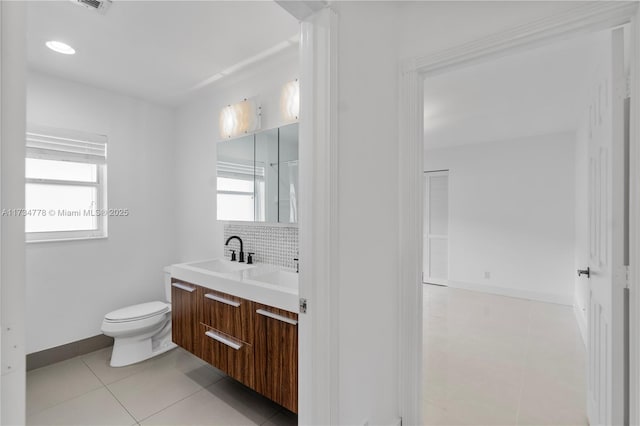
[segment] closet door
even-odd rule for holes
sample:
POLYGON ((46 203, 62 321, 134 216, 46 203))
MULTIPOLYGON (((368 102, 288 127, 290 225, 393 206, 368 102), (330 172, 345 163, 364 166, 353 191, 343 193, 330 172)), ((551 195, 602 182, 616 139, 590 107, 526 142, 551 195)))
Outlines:
POLYGON ((423 282, 427 283, 444 285, 448 284, 448 270, 449 266, 448 255, 448 205, 449 171, 424 172, 424 202, 423 271, 423 282))

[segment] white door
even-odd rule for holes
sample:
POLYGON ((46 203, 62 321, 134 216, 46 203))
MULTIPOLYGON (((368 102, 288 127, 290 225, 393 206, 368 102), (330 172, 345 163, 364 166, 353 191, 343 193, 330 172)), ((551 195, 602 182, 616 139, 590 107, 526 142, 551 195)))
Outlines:
POLYGON ((624 247, 624 118, 623 113, 625 92, 624 45, 623 29, 617 29, 611 32, 611 48, 605 57, 592 96, 589 109, 589 190, 589 293, 587 334, 588 370, 588 416, 591 425, 621 425, 624 421, 624 355, 623 293, 626 283, 623 251, 624 247))
POLYGON ((424 187, 425 195, 423 237, 423 282, 428 283, 446 285, 448 281, 448 271, 449 267, 448 256, 448 198, 449 186, 448 171, 424 172, 424 187))

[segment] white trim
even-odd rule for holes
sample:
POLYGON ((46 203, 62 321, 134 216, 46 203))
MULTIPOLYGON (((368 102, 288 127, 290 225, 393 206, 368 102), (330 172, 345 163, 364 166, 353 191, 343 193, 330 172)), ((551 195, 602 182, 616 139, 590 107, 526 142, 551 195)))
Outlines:
POLYGON ((630 257, 629 279, 630 295, 629 305, 630 311, 630 386, 629 413, 630 424, 636 425, 640 424, 640 362, 640 304, 640 168, 640 9, 632 19, 631 55, 631 67, 630 90, 631 95, 630 136, 630 231, 629 241, 630 257))
POLYGON ((299 157, 300 161, 299 236, 300 272, 299 277, 299 297, 307 299, 308 311, 299 315, 299 424, 318 425, 338 424, 338 349, 338 264, 339 260, 338 239, 339 225, 338 221, 337 94, 337 15, 329 8, 325 8, 303 21, 301 28, 301 48, 300 89, 301 99, 299 157))
POLYGON ((415 58, 415 69, 422 75, 436 75, 456 68, 490 60, 503 56, 526 47, 530 48, 580 34, 587 33, 628 23, 635 12, 637 3, 632 1, 620 2, 592 2, 503 31, 429 55, 415 58))
POLYGON ((449 281, 448 279, 444 279, 430 278, 426 281, 424 281, 424 276, 423 279, 422 283, 428 285, 448 286, 449 286, 449 281))
POLYGON ((448 286, 454 288, 485 293, 503 296, 523 299, 569 306, 573 306, 573 295, 561 295, 510 288, 498 286, 487 285, 482 283, 476 283, 448 280, 448 286))
MULTIPOLYGON (((2 132, 4 120, 3 115, 4 108, 3 107, 6 101, 4 93, 2 81, 3 69, 3 64, 6 60, 3 47, 3 33, 2 28, 3 4, 0 2, 0 208, 4 206, 2 199, 2 182, 5 178, 2 173, 4 169, 1 166, 3 156, 2 152, 6 139, 2 132)), ((4 298, 4 292, 6 288, 5 280, 2 277, 3 252, 1 243, 0 245, 0 306, 2 306, 4 298)), ((4 358, 3 351, 4 341, 3 332, 5 325, 5 320, 0 316, 0 367, 4 358)), ((0 413, 2 413, 2 407, 5 405, 3 395, 5 386, 2 382, 0 377, 0 413)), ((0 242, 2 241, 3 233, 2 234, 1 217, 0 219, 0 242)), ((26 404, 26 395, 21 403, 26 404)), ((0 415, 0 423, 2 423, 2 416, 0 415)), ((23 416, 22 421, 26 420, 23 416)))
MULTIPOLYGON (((24 161, 25 152, 24 141, 25 130, 26 74, 26 5, 22 2, 2 2, 0 4, 0 22, 1 42, 0 49, 2 72, 0 83, 1 96, 0 103, 2 125, 0 129, 1 191, 1 207, 7 209, 20 209, 24 207, 24 178, 25 174, 24 161)), ((25 314, 26 310, 24 220, 23 216, 5 216, 0 218, 2 223, 0 245, 2 267, 0 271, 1 293, 1 320, 0 345, 1 357, 0 394, 1 398, 0 424, 14 425, 25 424, 25 314)))
POLYGON ((423 204, 423 88, 424 80, 418 74, 416 59, 406 61, 401 67, 399 86, 400 91, 399 114, 399 182, 398 199, 399 213, 398 254, 399 275, 398 279, 399 305, 398 309, 399 315, 399 363, 398 404, 403 421, 410 425, 422 424, 422 300, 423 204))
MULTIPOLYGON (((399 215, 399 265, 400 299, 399 347, 400 371, 399 379, 400 413, 406 424, 422 424, 422 401, 421 392, 422 382, 421 367, 422 336, 420 330, 422 323, 422 304, 421 291, 417 291, 421 269, 422 235, 422 184, 423 142, 422 85, 424 78, 468 65, 485 61, 517 51, 585 33, 608 28, 630 22, 637 13, 637 4, 633 2, 590 2, 561 13, 504 31, 427 56, 410 58, 404 61, 400 71, 399 90, 399 215)), ((632 152, 632 182, 638 182, 638 168, 640 164, 640 156, 638 144, 638 113, 633 113, 632 152)), ((633 406, 631 424, 640 424, 640 383, 638 365, 631 368, 634 375, 632 389, 633 406)), ((632 361, 637 362, 640 336, 639 321, 637 310, 640 306, 640 295, 636 294, 633 308, 632 361)), ((632 226, 633 236, 632 259, 638 259, 640 251, 640 227, 635 222, 632 226)), ((631 216, 635 221, 640 215, 640 188, 634 185, 631 216)), ((638 59, 634 58, 634 98, 638 101, 640 93, 638 86, 638 59)), ((631 273, 632 292, 637 292, 636 286, 640 270, 636 264, 631 273)))

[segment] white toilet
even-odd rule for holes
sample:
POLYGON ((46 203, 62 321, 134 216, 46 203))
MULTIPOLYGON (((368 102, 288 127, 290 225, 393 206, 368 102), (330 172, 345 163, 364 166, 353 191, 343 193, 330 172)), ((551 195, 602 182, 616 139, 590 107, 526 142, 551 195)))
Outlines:
POLYGON ((114 338, 114 343, 110 365, 114 367, 121 367, 136 363, 161 354, 176 347, 171 338, 171 281, 169 273, 165 273, 165 295, 168 303, 157 301, 130 306, 107 313, 104 318, 101 329, 104 334, 114 338))

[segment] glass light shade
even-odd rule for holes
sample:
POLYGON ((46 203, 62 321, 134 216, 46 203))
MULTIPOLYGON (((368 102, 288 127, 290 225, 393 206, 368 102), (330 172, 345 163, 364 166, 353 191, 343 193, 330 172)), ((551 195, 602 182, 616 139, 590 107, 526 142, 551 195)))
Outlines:
POLYGON ((257 130, 260 125, 260 117, 259 110, 260 108, 254 100, 246 100, 223 108, 220 114, 220 132, 222 137, 229 138, 237 136, 257 130))
POLYGON ((281 94, 281 110, 282 116, 285 121, 293 121, 298 120, 300 104, 300 95, 299 82, 297 79, 284 85, 281 94))
POLYGON ((56 52, 67 55, 72 55, 76 53, 74 48, 73 48, 67 44, 59 41, 51 40, 45 43, 48 48, 56 52))

